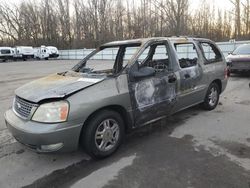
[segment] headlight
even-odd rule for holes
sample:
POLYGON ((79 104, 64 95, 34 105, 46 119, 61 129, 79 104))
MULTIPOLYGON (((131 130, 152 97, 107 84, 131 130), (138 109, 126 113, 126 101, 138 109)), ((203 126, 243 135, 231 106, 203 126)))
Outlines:
POLYGON ((39 106, 32 118, 32 120, 39 122, 50 123, 55 123, 64 122, 67 120, 69 109, 69 103, 66 101, 60 101, 56 102, 46 103, 39 106))

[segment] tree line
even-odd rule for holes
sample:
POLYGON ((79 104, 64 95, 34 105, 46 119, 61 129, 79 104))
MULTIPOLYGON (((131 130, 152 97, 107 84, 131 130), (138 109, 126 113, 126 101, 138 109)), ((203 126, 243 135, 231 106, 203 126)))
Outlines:
POLYGON ((92 48, 109 41, 146 37, 169 36, 178 36, 183 35, 204 37, 217 41, 227 41, 232 38, 239 39, 249 39, 250 35, 250 4, 249 0, 227 0, 234 7, 230 10, 222 10, 216 7, 216 5, 211 6, 209 0, 203 0, 198 7, 194 11, 190 5, 190 0, 72 0, 39 0, 31 0, 27 1, 23 1, 19 4, 0 3, 0 45, 14 46, 17 45, 30 45, 34 46, 47 45, 54 45, 61 49, 80 48, 92 48))

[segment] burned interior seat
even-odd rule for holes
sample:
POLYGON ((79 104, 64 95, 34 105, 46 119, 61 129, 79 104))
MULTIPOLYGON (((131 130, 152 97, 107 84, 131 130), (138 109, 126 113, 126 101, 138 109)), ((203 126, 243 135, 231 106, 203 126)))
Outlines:
POLYGON ((183 59, 179 59, 179 63, 181 68, 186 68, 194 66, 197 64, 197 58, 189 59, 191 58, 181 58, 183 59))

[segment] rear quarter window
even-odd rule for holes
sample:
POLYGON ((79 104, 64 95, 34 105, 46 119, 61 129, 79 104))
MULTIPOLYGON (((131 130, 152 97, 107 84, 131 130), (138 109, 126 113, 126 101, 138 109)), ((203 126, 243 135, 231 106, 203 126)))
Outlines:
POLYGON ((222 60, 222 55, 219 50, 214 44, 207 42, 200 42, 200 46, 203 53, 203 55, 206 61, 206 64, 213 63, 221 62, 222 60))

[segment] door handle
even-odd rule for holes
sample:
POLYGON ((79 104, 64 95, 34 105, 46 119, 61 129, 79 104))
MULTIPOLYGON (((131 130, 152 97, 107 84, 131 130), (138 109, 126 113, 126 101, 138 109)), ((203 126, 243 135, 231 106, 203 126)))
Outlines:
POLYGON ((177 82, 175 81, 177 80, 175 76, 169 76, 168 78, 168 82, 171 83, 177 82))

